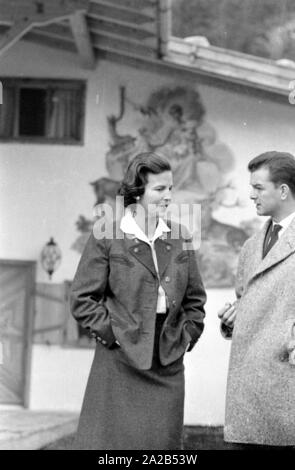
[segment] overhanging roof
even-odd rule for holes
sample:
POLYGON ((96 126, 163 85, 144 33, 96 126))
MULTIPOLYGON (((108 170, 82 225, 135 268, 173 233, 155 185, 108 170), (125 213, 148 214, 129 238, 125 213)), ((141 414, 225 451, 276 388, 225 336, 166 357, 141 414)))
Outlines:
POLYGON ((196 45, 179 38, 171 37, 168 46, 168 53, 164 60, 175 65, 182 66, 186 69, 197 69, 206 73, 211 76, 218 76, 230 82, 285 96, 289 94, 291 89, 295 88, 295 64, 281 65, 274 61, 250 55, 227 49, 217 47, 196 45))
POLYGON ((197 45, 179 38, 171 37, 171 11, 170 0, 62 0, 0 0, 0 54, 9 53, 9 49, 17 40, 22 39, 60 49, 79 53, 82 65, 93 69, 97 59, 102 58, 166 73, 198 78, 205 83, 222 84, 241 89, 245 88, 283 97, 287 103, 286 97, 290 92, 290 84, 295 78, 295 68, 291 66, 282 66, 273 61, 217 47, 197 45))
POLYGON ((0 33, 3 37, 0 41, 0 53, 5 51, 21 38, 62 49, 80 53, 82 61, 88 66, 93 67, 95 58, 102 51, 110 52, 114 51, 135 56, 151 58, 160 58, 165 55, 170 29, 169 25, 170 5, 170 0, 62 0, 42 0, 38 2, 33 0, 0 0, 0 33))

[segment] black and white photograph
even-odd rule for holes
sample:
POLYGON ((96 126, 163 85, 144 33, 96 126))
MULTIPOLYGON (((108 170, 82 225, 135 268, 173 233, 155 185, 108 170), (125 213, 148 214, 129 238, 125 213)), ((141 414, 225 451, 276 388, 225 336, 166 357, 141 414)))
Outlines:
POLYGON ((228 460, 236 454, 239 462, 252 451, 278 455, 281 466, 294 456, 295 438, 295 0, 0 0, 0 450, 65 450, 72 451, 96 451, 96 465, 175 464, 197 465, 197 458, 221 450, 228 460))

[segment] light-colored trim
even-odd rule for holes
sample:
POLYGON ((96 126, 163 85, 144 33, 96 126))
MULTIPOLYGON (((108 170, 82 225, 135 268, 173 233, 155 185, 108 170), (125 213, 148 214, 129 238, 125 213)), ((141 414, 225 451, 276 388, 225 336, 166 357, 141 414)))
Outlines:
POLYGON ((159 49, 158 52, 160 58, 168 54, 168 45, 171 34, 172 27, 171 0, 158 0, 158 18, 157 22, 158 26, 158 45, 159 49))
POLYGON ((89 30, 87 26, 86 18, 84 13, 79 11, 70 16, 70 23, 72 31, 82 64, 86 68, 94 70, 95 66, 95 57, 90 38, 89 30))
POLYGON ((279 65, 274 61, 226 49, 210 46, 198 46, 192 43, 176 37, 171 37, 169 41, 168 53, 164 60, 172 64, 189 68, 190 69, 197 69, 209 74, 214 74, 223 78, 229 81, 238 81, 242 84, 282 94, 290 94, 289 83, 295 79, 295 62, 294 67, 279 65))

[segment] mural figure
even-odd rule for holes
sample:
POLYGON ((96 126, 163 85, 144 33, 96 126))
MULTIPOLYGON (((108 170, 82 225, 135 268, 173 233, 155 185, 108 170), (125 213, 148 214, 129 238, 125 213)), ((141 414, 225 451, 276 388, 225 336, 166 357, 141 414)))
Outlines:
MULTIPOLYGON (((129 162, 136 154, 146 151, 153 151, 168 158, 171 164, 174 176, 175 190, 174 201, 178 203, 201 203, 201 228, 202 240, 199 252, 200 267, 206 287, 232 287, 234 280, 239 250, 252 231, 252 222, 248 222, 247 227, 230 225, 215 219, 214 212, 220 207, 230 208, 240 206, 240 202, 230 176, 235 164, 234 156, 228 146, 219 140, 217 132, 206 120, 206 112, 199 93, 195 90, 188 87, 179 86, 174 88, 164 87, 151 94, 145 105, 135 104, 125 97, 125 90, 121 88, 121 105, 118 117, 112 115, 107 118, 109 134, 111 139, 110 147, 106 155, 106 163, 109 178, 101 178, 91 183, 96 194, 96 204, 107 202, 114 204, 118 187, 129 162), (128 135, 121 136, 117 130, 117 124, 124 114, 126 101, 140 114, 142 120, 135 137, 128 135)), ((81 234, 72 247, 81 252, 93 223, 81 215, 76 225, 81 234)))

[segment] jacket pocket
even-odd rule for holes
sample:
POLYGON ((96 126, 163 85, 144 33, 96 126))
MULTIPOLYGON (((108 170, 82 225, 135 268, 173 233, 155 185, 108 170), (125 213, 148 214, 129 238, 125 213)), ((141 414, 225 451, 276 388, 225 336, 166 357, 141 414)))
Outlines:
POLYGON ((121 264, 129 267, 133 267, 135 266, 133 262, 127 258, 128 257, 122 254, 110 254, 110 261, 112 262, 121 264))
POLYGON ((181 252, 175 259, 175 263, 180 264, 182 264, 188 262, 189 258, 189 256, 187 252, 185 251, 183 252, 181 252))

